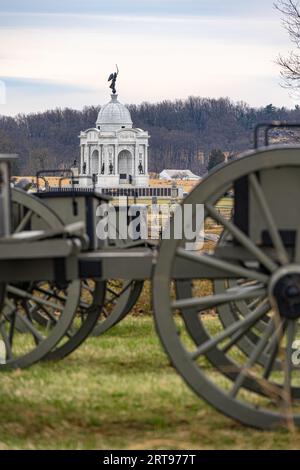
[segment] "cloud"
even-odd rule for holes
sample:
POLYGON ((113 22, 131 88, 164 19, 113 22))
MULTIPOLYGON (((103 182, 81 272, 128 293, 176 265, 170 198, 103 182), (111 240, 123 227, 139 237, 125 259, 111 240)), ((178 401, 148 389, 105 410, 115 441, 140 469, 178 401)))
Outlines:
MULTIPOLYGON (((58 82, 57 81, 33 79, 22 77, 2 77, 0 82, 3 86, 5 91, 5 100, 0 99, 0 114, 9 115, 13 115, 26 112, 35 112, 44 111, 51 108, 57 108, 74 107, 75 102, 80 109, 86 105, 93 105, 97 100, 97 92, 93 88, 58 82)), ((0 97, 2 97, 2 87, 0 87, 0 97)))
POLYGON ((240 16, 244 14, 256 16, 260 16, 265 13, 272 15, 272 0, 253 0, 249 2, 237 0, 203 0, 99 0, 89 0, 85 1, 79 0, 25 0, 2 0, 0 6, 0 11, 6 12, 53 13, 58 13, 87 14, 85 13, 144 15, 194 15, 231 16, 240 16))
POLYGON ((255 105, 272 103, 280 105, 290 103, 287 92, 279 87, 279 71, 275 61, 279 52, 285 53, 290 46, 288 38, 281 26, 278 15, 274 15, 273 2, 268 0, 245 2, 234 0, 174 0, 104 1, 50 0, 37 1, 1 0, 0 5, 0 57, 2 74, 9 78, 10 97, 4 111, 8 114, 34 109, 38 107, 71 106, 78 108, 86 104, 98 104, 108 101, 107 77, 117 62, 121 70, 118 85, 123 102, 158 101, 162 99, 184 98, 189 95, 214 96, 229 96, 233 99, 241 99, 255 105))
MULTIPOLYGON (((40 39, 36 45, 30 44, 33 51, 38 47, 41 54, 43 53, 44 39, 52 35, 54 48, 60 38, 62 48, 67 47, 71 38, 75 45, 80 48, 78 52, 88 48, 104 46, 108 52, 114 53, 114 46, 117 40, 121 49, 124 44, 129 44, 139 51, 145 40, 153 40, 153 45, 161 38, 165 41, 184 44, 188 42, 191 46, 200 41, 223 44, 228 42, 234 50, 235 45, 244 45, 249 47, 275 45, 289 45, 288 40, 279 23, 271 19, 231 18, 222 19, 213 17, 198 17, 178 18, 168 17, 159 19, 149 16, 138 17, 134 16, 116 16, 84 15, 80 17, 76 15, 38 15, 35 27, 28 23, 28 29, 18 24, 2 30, 3 41, 0 45, 0 54, 10 56, 11 51, 7 51, 5 42, 10 41, 11 49, 24 50, 23 43, 19 37, 23 36, 26 43, 26 38, 34 35, 40 39), (18 36, 18 40, 13 39, 18 36), (136 44, 132 44, 135 39, 136 44)), ((29 14, 24 16, 31 18, 29 14)), ((51 45, 47 48, 51 51, 51 45)))
POLYGON ((31 92, 35 92, 37 93, 41 92, 63 94, 69 93, 80 92, 91 92, 93 89, 90 87, 86 87, 78 85, 73 84, 69 84, 56 81, 35 79, 34 78, 16 77, 8 77, 2 76, 0 81, 4 82, 7 89, 25 89, 31 92))

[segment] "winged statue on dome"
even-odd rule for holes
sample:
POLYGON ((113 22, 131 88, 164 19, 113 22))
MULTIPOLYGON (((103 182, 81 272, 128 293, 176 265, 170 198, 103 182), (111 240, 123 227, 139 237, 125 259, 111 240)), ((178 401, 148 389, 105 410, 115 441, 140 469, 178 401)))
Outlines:
POLYGON ((116 66, 117 72, 111 73, 108 79, 109 82, 111 82, 110 87, 112 91, 113 94, 116 94, 116 83, 117 77, 119 73, 119 70, 117 64, 116 66))

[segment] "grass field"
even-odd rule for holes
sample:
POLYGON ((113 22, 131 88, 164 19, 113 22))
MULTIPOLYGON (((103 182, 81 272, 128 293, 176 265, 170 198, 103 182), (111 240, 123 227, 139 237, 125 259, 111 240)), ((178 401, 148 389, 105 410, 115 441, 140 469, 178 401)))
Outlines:
POLYGON ((28 370, 2 373, 0 377, 0 449, 212 449, 294 449, 299 447, 300 433, 281 430, 274 432, 262 432, 244 427, 224 417, 194 395, 170 366, 155 333, 151 316, 130 316, 100 339, 90 339, 69 358, 59 363, 37 365, 28 370))

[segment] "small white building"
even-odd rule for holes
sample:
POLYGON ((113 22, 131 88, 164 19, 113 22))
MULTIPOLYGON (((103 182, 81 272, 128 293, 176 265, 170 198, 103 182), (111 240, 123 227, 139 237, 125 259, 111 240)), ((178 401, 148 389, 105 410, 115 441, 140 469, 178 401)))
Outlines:
POLYGON ((94 180, 98 188, 114 188, 126 185, 140 187, 147 187, 149 183, 148 164, 148 146, 149 136, 148 132, 138 128, 134 128, 129 110, 122 104, 118 100, 118 94, 112 94, 110 102, 101 107, 96 123, 95 127, 82 132, 79 137, 81 149, 80 165, 81 185, 91 185, 91 176, 94 180), (90 177, 85 179, 84 176, 90 177))
POLYGON ((194 181, 202 179, 197 175, 196 175, 189 170, 178 170, 164 169, 159 175, 159 179, 170 180, 177 180, 175 179, 182 180, 194 181))

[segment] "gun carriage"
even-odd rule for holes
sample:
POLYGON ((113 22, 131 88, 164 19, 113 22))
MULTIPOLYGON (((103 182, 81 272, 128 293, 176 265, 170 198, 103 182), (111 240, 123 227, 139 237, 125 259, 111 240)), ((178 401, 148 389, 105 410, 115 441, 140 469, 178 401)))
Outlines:
MULTIPOLYGON (((150 243, 142 240, 134 243, 127 243, 125 238, 100 240, 96 235, 96 228, 101 215, 97 215, 98 207, 109 202, 110 198, 94 190, 75 189, 74 187, 70 190, 61 188, 61 179, 58 190, 38 192, 35 195, 46 204, 63 220, 68 224, 84 222, 84 228, 89 240, 89 245, 80 259, 79 266, 82 287, 82 291, 80 308, 64 338, 44 359, 53 360, 61 359, 69 354, 81 344, 88 335, 99 336, 115 325, 125 317, 137 302, 143 287, 143 281, 138 279, 127 279, 128 275, 122 278, 114 278, 104 281, 99 273, 101 269, 101 258, 97 258, 97 253, 109 253, 117 246, 123 250, 150 243), (85 274, 89 277, 84 279, 85 274)), ((39 320, 44 321, 44 316, 39 320)))
MULTIPOLYGON (((96 220, 87 214, 89 204, 102 204, 106 201, 95 192, 43 194, 34 196, 12 190, 12 205, 7 184, 1 185, 1 214, 21 212, 21 216, 13 216, 13 231, 7 231, 8 222, 1 227, 0 264, 2 313, 0 332, 6 348, 6 355, 0 367, 25 367, 40 359, 62 357, 78 346, 97 324, 105 298, 108 280, 116 279, 131 285, 130 289, 121 290, 120 298, 123 302, 119 319, 129 308, 134 283, 152 279, 156 329, 172 364, 194 392, 225 414, 245 424, 265 429, 283 425, 300 424, 299 337, 300 297, 300 230, 299 226, 300 176, 300 145, 268 145, 269 124, 265 129, 265 145, 243 155, 238 159, 217 168, 188 195, 183 204, 192 206, 191 226, 195 226, 199 205, 204 206, 204 221, 200 230, 207 232, 213 229, 217 235, 215 243, 204 237, 203 246, 195 251, 190 249, 191 243, 184 231, 180 238, 174 236, 162 241, 159 248, 142 240, 124 245, 92 244, 96 220), (217 208, 218 202, 229 194, 232 200, 233 216, 227 219, 217 208), (33 338, 32 349, 29 353, 20 346, 24 329, 33 338), (15 337, 19 338, 16 357, 13 349, 15 337), (85 287, 91 299, 86 301, 83 292, 85 287)), ((170 234, 175 233, 176 212, 170 222, 170 234)), ((2 157, 1 164, 7 167, 7 160, 2 157)))

